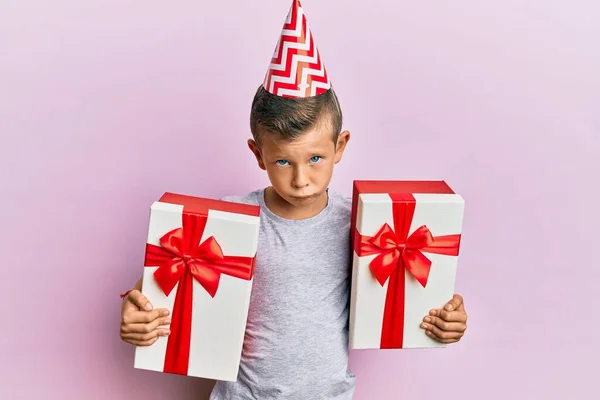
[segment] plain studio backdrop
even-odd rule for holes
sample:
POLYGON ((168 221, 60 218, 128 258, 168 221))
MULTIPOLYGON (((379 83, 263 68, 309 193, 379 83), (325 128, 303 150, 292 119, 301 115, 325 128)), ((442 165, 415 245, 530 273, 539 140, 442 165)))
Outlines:
MULTIPOLYGON (((598 350, 598 261, 600 114, 600 2, 590 0, 418 1, 303 0, 308 21, 345 112, 344 126, 354 134, 331 187, 349 196, 353 179, 444 179, 467 200, 456 291, 464 295, 470 326, 463 341, 444 350, 352 351, 350 365, 359 378, 356 399, 585 399, 595 391, 598 350)), ((0 312, 0 399, 204 399, 212 385, 202 380, 133 369, 133 348, 119 340, 120 292, 130 287, 141 274, 150 204, 166 191, 211 197, 248 192, 269 183, 247 149, 249 107, 255 90, 261 83, 292 0, 230 1, 4 0, 0 2, 0 312)))

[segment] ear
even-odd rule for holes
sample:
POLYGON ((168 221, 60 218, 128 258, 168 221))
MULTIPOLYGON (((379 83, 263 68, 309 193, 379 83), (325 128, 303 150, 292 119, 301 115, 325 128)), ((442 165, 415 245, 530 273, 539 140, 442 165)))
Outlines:
POLYGON ((249 139, 247 143, 249 148, 255 157, 260 168, 264 170, 266 170, 266 168, 259 148, 257 144, 253 139, 249 139))
POLYGON ((340 162, 342 158, 343 153, 350 139, 350 132, 346 130, 341 133, 338 136, 336 147, 336 151, 334 161, 336 164, 340 162))

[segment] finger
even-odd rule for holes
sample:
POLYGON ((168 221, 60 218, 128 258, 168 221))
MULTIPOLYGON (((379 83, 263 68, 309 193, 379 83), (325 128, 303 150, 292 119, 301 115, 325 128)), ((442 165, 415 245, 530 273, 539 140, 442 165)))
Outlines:
POLYGON ((126 325, 140 323, 151 323, 161 317, 165 317, 169 315, 169 310, 165 309, 155 309, 149 312, 147 311, 137 311, 133 310, 123 313, 122 320, 122 324, 126 325))
POLYGON ((146 342, 156 338, 162 337, 169 336, 170 332, 168 329, 158 329, 148 333, 123 333, 121 336, 122 339, 129 342, 131 341, 146 342))
POLYGON ((454 343, 459 341, 459 339, 443 339, 436 336, 430 331, 426 331, 427 336, 441 343, 448 344, 454 343))
POLYGON ((461 295, 457 294, 455 294, 451 300, 445 305, 444 309, 448 311, 458 310, 462 307, 463 303, 463 299, 461 295))
POLYGON ((168 317, 161 317, 163 318, 158 318, 153 321, 149 323, 138 323, 122 324, 121 329, 121 333, 148 333, 153 331, 159 327, 159 326, 168 328, 168 326, 172 320, 168 317))
POLYGON ((462 311, 451 311, 451 312, 444 310, 434 309, 430 311, 429 316, 438 317, 448 322, 458 322, 467 323, 467 314, 462 311))
POLYGON ((132 303, 136 305, 140 310, 144 310, 149 311, 153 309, 152 305, 146 297, 138 290, 132 290, 127 296, 127 300, 132 303))
POLYGON ((154 338, 146 341, 135 340, 129 339, 124 341, 126 342, 133 345, 140 347, 146 347, 151 345, 155 343, 159 338, 159 336, 158 336, 154 338))
POLYGON ((157 338, 169 336, 171 332, 169 329, 158 329, 148 333, 126 333, 121 335, 123 340, 127 340, 148 341, 157 338))
POLYGON ((158 337, 156 337, 148 341, 132 341, 128 342, 139 347, 146 347, 150 346, 155 343, 158 339, 158 337))
POLYGON ((449 331, 465 333, 466 329, 466 323, 462 322, 450 322, 446 321, 439 317, 429 316, 423 319, 422 329, 428 329, 428 325, 432 325, 436 326, 443 331, 449 331))
POLYGON ((430 332, 430 336, 436 339, 445 340, 452 340, 456 341, 463 337, 463 333, 459 332, 448 331, 444 331, 440 329, 434 325, 428 325, 426 332, 430 332))

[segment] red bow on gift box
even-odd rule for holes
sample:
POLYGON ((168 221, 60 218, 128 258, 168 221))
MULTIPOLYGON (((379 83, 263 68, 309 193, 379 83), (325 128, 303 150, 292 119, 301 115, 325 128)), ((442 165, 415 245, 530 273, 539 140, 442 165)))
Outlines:
POLYGON ((246 280, 250 279, 252 275, 252 258, 244 257, 225 256, 217 240, 212 236, 205 240, 202 244, 198 245, 199 238, 194 237, 198 232, 200 236, 204 230, 191 226, 191 220, 185 228, 179 228, 169 232, 160 239, 160 246, 147 244, 146 261, 146 266, 160 266, 153 275, 167 297, 187 271, 201 284, 211 297, 215 296, 219 285, 220 277, 222 273, 246 280))
POLYGON ((458 256, 460 235, 450 235, 434 237, 426 225, 418 227, 410 236, 404 238, 396 233, 386 222, 374 237, 361 236, 360 245, 357 255, 362 256, 377 254, 379 255, 370 262, 370 269, 382 287, 396 269, 405 267, 412 276, 424 287, 426 286, 432 262, 422 253, 426 252, 445 255, 458 256))

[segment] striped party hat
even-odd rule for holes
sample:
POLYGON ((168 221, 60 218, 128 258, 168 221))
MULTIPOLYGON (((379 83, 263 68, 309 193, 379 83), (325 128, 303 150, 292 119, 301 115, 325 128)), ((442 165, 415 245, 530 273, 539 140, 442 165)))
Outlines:
POLYGON ((325 92, 331 88, 331 84, 310 30, 300 0, 294 0, 289 12, 280 37, 276 47, 263 84, 266 91, 278 96, 294 98, 303 98, 316 96, 325 92))

